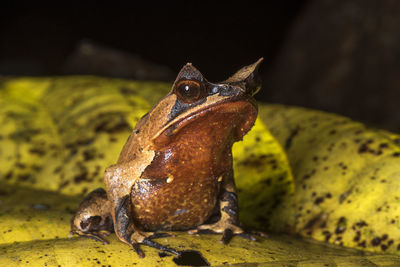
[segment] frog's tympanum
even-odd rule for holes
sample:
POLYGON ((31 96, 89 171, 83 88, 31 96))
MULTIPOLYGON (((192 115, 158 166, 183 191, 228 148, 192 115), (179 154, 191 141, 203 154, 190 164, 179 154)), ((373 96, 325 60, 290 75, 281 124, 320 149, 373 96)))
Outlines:
POLYGON ((89 194, 83 201, 71 223, 72 232, 97 239, 104 243, 108 243, 103 237, 114 231, 120 240, 132 246, 139 256, 144 257, 140 244, 177 254, 178 251, 155 242, 154 238, 168 235, 159 231, 187 230, 191 233, 211 232, 222 233, 222 242, 227 244, 234 234, 250 239, 255 239, 243 231, 238 220, 238 204, 232 168, 232 144, 240 140, 252 128, 257 116, 257 106, 253 96, 260 88, 261 82, 256 72, 262 59, 255 63, 242 68, 231 77, 221 83, 211 83, 190 63, 186 64, 179 73, 169 94, 164 97, 144 116, 140 119, 121 152, 117 163, 107 168, 104 175, 106 190, 98 189, 89 194))

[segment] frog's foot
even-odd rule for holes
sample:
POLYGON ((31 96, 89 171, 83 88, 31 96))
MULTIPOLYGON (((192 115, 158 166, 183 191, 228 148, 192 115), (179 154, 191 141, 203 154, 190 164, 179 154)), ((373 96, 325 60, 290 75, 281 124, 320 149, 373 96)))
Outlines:
POLYGON ((104 244, 109 244, 109 243, 105 237, 109 235, 110 235, 111 232, 106 230, 101 230, 99 231, 84 232, 80 231, 71 231, 71 234, 77 234, 81 236, 90 238, 100 242, 104 244))
POLYGON ((167 233, 161 233, 147 232, 135 231, 131 236, 131 245, 132 247, 136 252, 141 259, 145 256, 143 251, 140 247, 140 245, 144 245, 155 248, 162 251, 169 252, 176 255, 180 255, 180 252, 174 249, 160 244, 154 241, 153 240, 153 239, 172 236, 171 234, 167 233))
POLYGON ((223 221, 221 220, 213 224, 203 225, 199 226, 197 229, 193 229, 188 231, 189 234, 193 234, 214 233, 222 233, 222 237, 220 241, 220 242, 224 244, 228 244, 233 237, 235 235, 236 235, 251 241, 256 241, 256 238, 251 235, 243 230, 242 228, 234 224, 223 221))

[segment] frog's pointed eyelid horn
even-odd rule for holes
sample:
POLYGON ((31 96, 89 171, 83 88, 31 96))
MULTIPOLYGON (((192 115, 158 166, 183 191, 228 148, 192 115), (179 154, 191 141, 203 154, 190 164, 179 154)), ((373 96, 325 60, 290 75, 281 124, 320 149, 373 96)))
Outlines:
POLYGON ((178 81, 183 79, 188 80, 196 80, 201 82, 205 81, 205 79, 199 70, 192 65, 192 63, 187 63, 180 71, 176 78, 175 83, 178 81))
POLYGON ((250 65, 244 67, 239 70, 229 78, 221 83, 224 83, 234 85, 241 87, 247 92, 251 94, 252 95, 256 94, 260 89, 261 87, 261 79, 258 72, 259 67, 263 60, 262 56, 260 59, 259 59, 254 63, 250 65))

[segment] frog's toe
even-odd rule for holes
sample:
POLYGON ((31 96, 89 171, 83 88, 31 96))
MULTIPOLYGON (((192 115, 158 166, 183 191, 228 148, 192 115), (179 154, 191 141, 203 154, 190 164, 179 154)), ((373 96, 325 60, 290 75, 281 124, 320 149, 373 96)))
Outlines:
POLYGON ((180 252, 172 248, 165 246, 154 241, 153 240, 153 239, 172 236, 171 234, 167 233, 141 232, 137 231, 132 234, 131 239, 132 244, 131 242, 132 247, 141 259, 145 256, 143 251, 140 247, 140 245, 144 245, 155 248, 161 251, 168 252, 176 255, 180 255, 180 252))
POLYGON ((176 255, 180 255, 181 253, 178 251, 174 249, 160 244, 154 241, 149 238, 147 238, 143 240, 142 244, 147 246, 155 248, 162 251, 169 252, 176 255))
POLYGON ((108 231, 99 231, 97 232, 86 232, 88 233, 80 232, 74 232, 81 236, 90 238, 100 242, 104 244, 104 245, 109 244, 108 240, 104 238, 110 234, 110 232, 108 231))
POLYGON ((147 238, 152 240, 153 239, 168 237, 174 237, 176 236, 172 233, 162 232, 155 232, 157 233, 154 233, 150 236, 147 238))
POLYGON ((218 233, 212 230, 208 229, 200 229, 196 228, 198 229, 193 229, 186 231, 190 234, 218 234, 218 233))
POLYGON ((256 238, 250 234, 246 232, 240 227, 236 225, 228 223, 224 223, 220 221, 214 224, 206 225, 202 225, 197 228, 198 229, 189 230, 188 233, 191 234, 204 234, 215 233, 219 234, 222 233, 222 237, 220 241, 220 242, 224 244, 228 244, 232 238, 236 235, 251 241, 256 241, 256 238))

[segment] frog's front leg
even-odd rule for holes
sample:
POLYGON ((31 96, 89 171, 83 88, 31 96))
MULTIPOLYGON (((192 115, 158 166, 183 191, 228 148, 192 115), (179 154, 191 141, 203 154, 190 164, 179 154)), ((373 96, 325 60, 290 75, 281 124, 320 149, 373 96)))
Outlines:
POLYGON ((71 234, 76 234, 87 237, 92 238, 103 243, 104 244, 108 244, 108 242, 104 237, 109 235, 113 230, 113 225, 110 210, 110 203, 107 198, 107 195, 104 189, 98 188, 90 193, 81 203, 75 215, 71 221, 71 234))
POLYGON ((220 193, 219 198, 219 207, 220 217, 218 221, 212 224, 206 224, 198 226, 197 229, 191 230, 188 232, 191 234, 204 232, 211 231, 215 233, 222 233, 221 243, 228 244, 231 239, 234 235, 240 236, 249 240, 255 241, 256 239, 252 236, 245 232, 240 226, 239 216, 238 211, 238 202, 235 185, 233 177, 233 171, 234 170, 230 171, 222 177, 220 193))
POLYGON ((133 178, 135 175, 135 168, 129 163, 114 165, 108 168, 105 173, 104 178, 106 184, 107 190, 111 205, 111 212, 114 224, 114 230, 119 239, 133 248, 140 257, 144 257, 144 254, 140 247, 140 244, 145 245, 164 251, 179 255, 180 253, 174 249, 162 245, 153 241, 152 239, 169 236, 169 234, 148 232, 142 231, 135 226, 133 221, 132 204, 130 196, 132 187, 137 180, 133 178))

